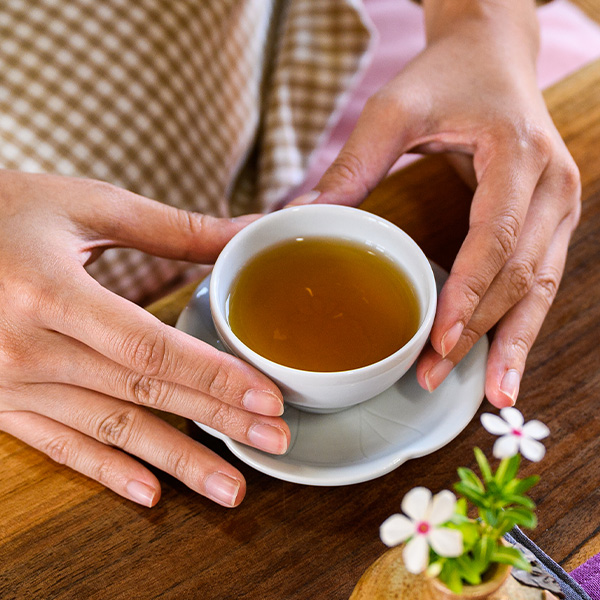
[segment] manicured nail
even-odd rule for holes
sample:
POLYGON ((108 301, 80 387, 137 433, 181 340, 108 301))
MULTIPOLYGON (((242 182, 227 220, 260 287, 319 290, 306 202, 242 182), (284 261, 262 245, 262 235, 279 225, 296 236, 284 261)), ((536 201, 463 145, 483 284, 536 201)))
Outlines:
POLYGON ((267 452, 275 454, 283 454, 287 449, 288 442, 285 433, 279 428, 263 424, 252 425, 248 433, 248 438, 252 445, 267 452))
POLYGON ((463 323, 457 322, 449 329, 445 333, 442 338, 441 343, 442 356, 445 357, 451 352, 456 345, 463 331, 464 327, 463 323))
POLYGON ((299 196, 290 202, 287 206, 297 206, 302 205, 309 204, 315 201, 319 197, 321 192, 315 190, 312 191, 308 192, 299 196))
POLYGON ((455 365, 448 359, 443 359, 433 366, 425 375, 425 379, 428 390, 430 392, 434 391, 446 378, 455 365))
POLYGON ((240 481, 222 473, 216 472, 208 476, 205 481, 205 491, 207 496, 218 503, 228 507, 234 507, 240 487, 240 481))
POLYGON ((281 416, 283 413, 283 401, 271 392, 260 390, 250 390, 245 393, 242 402, 245 409, 252 412, 269 416, 281 416))
POLYGON ((146 507, 153 507, 157 493, 155 489, 139 481, 131 480, 126 484, 126 490, 130 498, 134 501, 146 507))
POLYGON ((509 369, 503 376, 500 386, 500 391, 508 397, 511 402, 511 406, 515 404, 518 395, 521 377, 518 371, 514 369, 509 369))

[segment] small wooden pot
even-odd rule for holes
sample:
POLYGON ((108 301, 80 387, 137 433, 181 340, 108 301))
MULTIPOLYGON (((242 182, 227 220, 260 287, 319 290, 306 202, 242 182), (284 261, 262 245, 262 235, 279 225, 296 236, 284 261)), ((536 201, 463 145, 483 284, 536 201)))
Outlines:
POLYGON ((541 589, 524 586, 509 576, 512 568, 507 565, 498 565, 489 575, 486 581, 476 586, 464 586, 462 594, 456 594, 450 590, 439 580, 428 577, 424 574, 413 575, 406 570, 402 558, 403 546, 397 546, 387 551, 368 568, 355 587, 349 600, 549 600, 557 598, 552 594, 541 589))

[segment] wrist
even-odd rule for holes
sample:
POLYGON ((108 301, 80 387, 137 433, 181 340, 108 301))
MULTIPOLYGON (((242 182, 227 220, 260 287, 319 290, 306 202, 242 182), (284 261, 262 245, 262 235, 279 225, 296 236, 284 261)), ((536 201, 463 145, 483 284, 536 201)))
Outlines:
POLYGON ((428 45, 446 37, 457 36, 463 37, 476 45, 480 43, 488 47, 498 45, 513 51, 521 59, 530 57, 534 64, 539 48, 539 29, 534 0, 442 0, 422 0, 424 10, 425 24, 428 45))

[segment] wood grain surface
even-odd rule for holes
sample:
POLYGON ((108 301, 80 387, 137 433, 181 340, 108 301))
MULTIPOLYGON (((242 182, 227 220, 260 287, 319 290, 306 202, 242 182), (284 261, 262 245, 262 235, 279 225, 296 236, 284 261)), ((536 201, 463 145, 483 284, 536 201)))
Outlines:
MULTIPOLYGON (((157 473, 164 489, 160 503, 151 510, 136 506, 48 459, 5 434, 0 434, 0 589, 1 599, 199 599, 300 600, 347 599, 364 570, 385 550, 378 537, 379 524, 398 509, 401 498, 415 484, 436 490, 450 487, 456 479, 456 466, 475 467, 472 449, 476 444, 489 454, 493 441, 475 419, 454 441, 437 453, 409 462, 384 477, 358 485, 333 488, 320 488, 286 483, 261 474, 231 457, 223 445, 183 420, 170 417, 171 421, 233 462, 249 481, 246 500, 236 510, 228 510, 209 502, 162 473, 157 473)), ((532 350, 518 403, 528 418, 537 417, 551 427, 547 456, 538 464, 525 463, 524 474, 540 473, 542 481, 531 493, 538 506, 539 525, 530 537, 556 560, 570 569, 600 549, 599 513, 600 499, 600 356, 598 350, 600 332, 600 60, 546 91, 546 97, 554 118, 580 168, 583 182, 583 215, 571 245, 566 274, 553 307, 532 350)), ((386 180, 363 206, 403 226, 436 262, 449 267, 465 233, 471 194, 440 156, 418 162, 386 180)), ((187 297, 176 294, 152 309, 160 316, 179 311, 187 297)))

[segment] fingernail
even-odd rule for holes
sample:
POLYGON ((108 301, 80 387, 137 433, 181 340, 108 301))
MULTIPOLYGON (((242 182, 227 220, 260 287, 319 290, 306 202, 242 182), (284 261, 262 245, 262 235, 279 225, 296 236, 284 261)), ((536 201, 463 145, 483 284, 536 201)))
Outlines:
POLYGON ((248 433, 248 438, 252 445, 267 452, 275 454, 283 454, 287 449, 288 442, 285 433, 280 428, 262 424, 258 424, 251 427, 248 433))
POLYGON ((425 375, 425 381, 429 392, 433 391, 443 382, 454 367, 453 363, 448 359, 443 359, 431 368, 425 375))
POLYGON ((238 493, 241 485, 239 481, 229 476, 222 473, 216 472, 208 476, 205 481, 205 491, 207 496, 218 503, 228 507, 234 507, 236 502, 238 493))
POLYGON ((155 489, 137 480, 130 480, 126 486, 126 490, 130 498, 134 501, 146 507, 152 507, 157 494, 155 489))
POLYGON ((500 391, 508 397, 511 401, 511 406, 515 404, 519 390, 521 377, 518 371, 514 369, 509 369, 503 376, 500 386, 500 391))
POLYGON ((312 191, 308 192, 299 196, 290 202, 287 206, 297 206, 302 205, 309 204, 315 201, 319 197, 321 192, 315 190, 312 191))
POLYGON ((283 401, 271 392, 264 390, 250 390, 245 393, 242 403, 245 409, 252 412, 269 416, 281 416, 283 413, 283 401))
POLYGON ((463 323, 457 322, 449 329, 445 333, 442 338, 441 343, 442 356, 445 357, 451 352, 456 345, 462 334, 464 327, 463 323))

